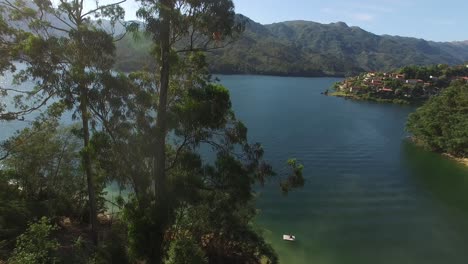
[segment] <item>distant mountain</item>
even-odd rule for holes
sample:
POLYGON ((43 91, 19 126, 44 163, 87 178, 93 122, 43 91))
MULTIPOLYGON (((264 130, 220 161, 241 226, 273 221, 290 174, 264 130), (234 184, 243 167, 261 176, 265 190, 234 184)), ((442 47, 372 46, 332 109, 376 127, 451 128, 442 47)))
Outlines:
MULTIPOLYGON (((358 27, 350 27, 342 22, 323 24, 306 21, 290 21, 266 25, 259 24, 239 14, 239 16, 248 21, 244 35, 236 42, 223 49, 212 52, 208 57, 211 69, 215 73, 227 73, 231 74, 240 73, 302 76, 347 75, 365 71, 386 71, 408 65, 449 64, 461 64, 468 60, 468 41, 462 42, 436 42, 413 38, 373 34, 358 27)), ((117 44, 119 57, 117 67, 123 70, 133 70, 150 63, 145 49, 150 47, 149 43, 135 43, 130 37, 125 40, 117 44)))
MULTIPOLYGON (((342 22, 323 24, 307 21, 290 21, 266 25, 262 25, 242 15, 237 16, 247 22, 246 30, 239 40, 225 48, 209 53, 208 58, 212 72, 233 74, 238 73, 303 76, 350 75, 365 71, 387 71, 407 65, 450 64, 461 64, 468 60, 468 41, 450 42, 436 42, 413 38, 384 35, 380 36, 366 31, 358 27, 350 27, 342 22)), ((128 34, 125 38, 117 43, 117 57, 116 68, 125 71, 137 70, 145 66, 153 66, 154 60, 148 55, 152 46, 151 41, 143 36, 137 42, 132 38, 133 34, 128 34)), ((118 36, 124 32, 124 27, 118 24, 113 30, 109 21, 103 20, 100 27, 118 36)), ((47 19, 54 25, 58 27, 67 28, 63 23, 53 16, 48 15, 47 19)), ((28 29, 25 23, 9 21, 19 28, 28 29)), ((57 31, 49 33, 60 35, 64 33, 57 31)))

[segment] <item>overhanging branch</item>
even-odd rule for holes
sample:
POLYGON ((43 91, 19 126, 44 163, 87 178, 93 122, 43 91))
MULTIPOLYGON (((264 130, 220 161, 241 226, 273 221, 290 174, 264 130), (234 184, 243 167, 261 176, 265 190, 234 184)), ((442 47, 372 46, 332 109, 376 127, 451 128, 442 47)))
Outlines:
POLYGON ((102 6, 99 7, 95 9, 89 11, 82 15, 81 14, 81 19, 89 15, 106 8, 122 4, 122 3, 126 2, 126 0, 122 0, 122 1, 115 3, 102 6))

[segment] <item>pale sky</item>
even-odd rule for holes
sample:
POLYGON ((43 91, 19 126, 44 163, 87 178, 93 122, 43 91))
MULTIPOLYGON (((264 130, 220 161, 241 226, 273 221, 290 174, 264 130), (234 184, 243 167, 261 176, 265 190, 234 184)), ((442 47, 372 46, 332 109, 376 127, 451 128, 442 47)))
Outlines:
MULTIPOLYGON (((245 15, 255 21, 264 24, 293 20, 306 20, 323 23, 342 21, 351 26, 358 26, 366 30, 379 35, 384 34, 406 36, 438 41, 455 41, 468 40, 468 0, 337 0, 234 0, 237 12, 245 15)), ((138 8, 138 3, 133 0, 128 0, 123 5, 126 11, 126 19, 136 19, 135 13, 138 8)), ((85 0, 90 7, 96 1, 90 0, 85 0)), ((102 4, 116 0, 100 0, 102 4)))

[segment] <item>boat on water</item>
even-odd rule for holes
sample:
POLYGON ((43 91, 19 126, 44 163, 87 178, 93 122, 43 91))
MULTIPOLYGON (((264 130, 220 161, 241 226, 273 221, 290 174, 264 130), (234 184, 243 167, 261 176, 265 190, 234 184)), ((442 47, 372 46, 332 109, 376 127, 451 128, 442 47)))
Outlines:
POLYGON ((295 239, 295 236, 288 234, 284 234, 283 236, 283 240, 288 241, 295 241, 296 237, 295 239))

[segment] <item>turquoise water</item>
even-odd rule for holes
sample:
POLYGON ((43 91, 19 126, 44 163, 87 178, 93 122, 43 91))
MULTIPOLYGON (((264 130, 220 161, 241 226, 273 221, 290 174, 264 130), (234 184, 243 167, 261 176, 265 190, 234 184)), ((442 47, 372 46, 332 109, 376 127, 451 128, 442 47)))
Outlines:
MULTIPOLYGON (((319 94, 339 78, 297 78, 254 76, 217 76, 230 90, 235 113, 248 127, 250 140, 261 142, 265 148, 267 160, 274 166, 277 172, 285 172, 285 161, 291 157, 297 157, 305 166, 304 175, 306 179, 305 187, 286 196, 280 193, 277 179, 259 190, 257 205, 261 211, 256 223, 264 230, 265 236, 279 254, 281 263, 294 264, 310 263, 319 264, 368 264, 433 263, 468 264, 468 169, 452 161, 414 146, 405 140, 404 124, 409 113, 414 112, 414 107, 351 101, 319 94), (284 233, 293 233, 298 240, 292 243, 281 241, 284 233)), ((6 138, 16 130, 26 126, 28 122, 17 121, 13 122, 0 122, 0 140, 6 138)), ((116 186, 110 186, 109 190, 112 194, 117 192, 116 186)))
POLYGON ((425 263, 468 263, 468 169, 439 155, 425 151, 407 142, 404 125, 408 115, 415 107, 351 101, 319 94, 338 79, 328 78, 298 78, 251 76, 217 76, 230 89, 234 108, 237 115, 248 126, 250 139, 262 143, 266 152, 266 157, 278 172, 284 172, 286 158, 297 157, 305 166, 304 175, 306 179, 305 187, 286 196, 280 194, 277 179, 259 190, 258 206, 261 212, 257 222, 264 230, 264 235, 279 254, 281 262, 290 264, 313 263, 319 264, 350 263, 362 264, 369 263, 425 263), (281 240, 284 233, 296 234, 297 241, 293 243, 281 240))

